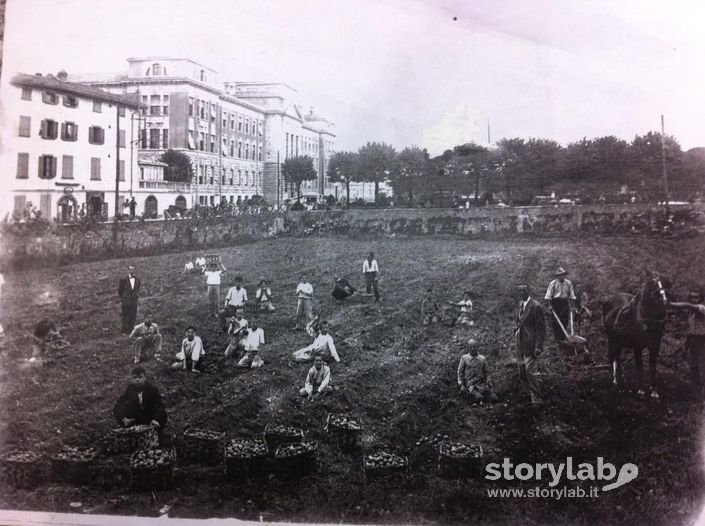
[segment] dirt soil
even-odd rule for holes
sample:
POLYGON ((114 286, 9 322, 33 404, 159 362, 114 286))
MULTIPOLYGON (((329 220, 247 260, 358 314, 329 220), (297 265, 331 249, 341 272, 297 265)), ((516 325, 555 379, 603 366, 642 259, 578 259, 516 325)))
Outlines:
MULTIPOLYGON (((124 458, 103 460, 97 483, 81 487, 48 483, 32 489, 0 488, 1 508, 156 516, 168 506, 170 517, 235 517, 249 519, 371 523, 407 523, 682 524, 698 515, 704 492, 701 428, 703 408, 690 400, 682 316, 670 316, 659 359, 660 402, 641 399, 631 390, 618 392, 612 389, 599 308, 600 298, 617 291, 635 292, 646 268, 662 271, 674 280, 673 294, 682 299, 694 283, 705 283, 705 245, 700 237, 684 241, 636 237, 495 241, 426 238, 361 241, 342 238, 281 239, 218 250, 228 271, 226 284, 240 274, 252 299, 260 276, 270 280, 277 312, 255 316, 265 331, 264 367, 242 373, 222 355, 227 342, 207 314, 204 276, 182 274, 183 265, 196 252, 132 259, 143 281, 139 312, 151 311, 165 336, 163 358, 145 363, 149 376, 161 391, 169 416, 168 431, 177 438, 190 425, 225 432, 231 437, 257 435, 273 420, 298 426, 319 443, 319 472, 295 482, 272 476, 243 484, 226 481, 217 469, 179 466, 176 491, 131 492, 124 458), (515 462, 563 462, 567 456, 594 463, 599 455, 618 466, 631 461, 639 467, 639 478, 619 489, 586 499, 489 498, 487 488, 531 488, 537 483, 442 479, 437 472, 438 453, 433 438, 439 435, 485 448, 486 461, 508 457, 515 462), (586 364, 549 343, 540 361, 546 404, 532 408, 519 383, 510 343, 517 282, 528 282, 540 297, 558 265, 587 290, 594 316, 583 329, 594 363, 586 364), (289 363, 291 352, 312 341, 304 332, 294 332, 295 289, 301 271, 307 271, 315 290, 315 306, 330 323, 342 362, 331 366, 335 394, 311 403, 297 396, 309 366, 289 363), (366 480, 361 468, 361 454, 342 454, 322 428, 328 413, 346 412, 362 418, 364 451, 388 449, 410 457, 409 474, 384 480, 366 480), (490 406, 472 406, 457 397, 456 370, 466 340, 472 336, 482 341, 500 403, 490 406), (422 291, 432 285, 439 302, 462 299, 462 290, 472 290, 476 327, 421 326, 418 315, 422 291), (381 303, 360 295, 338 305, 330 296, 333 278, 343 275, 362 288, 361 266, 366 251, 375 250, 381 269, 381 303), (189 324, 196 325, 208 351, 201 375, 168 369, 189 324)), ((129 339, 119 334, 118 280, 128 264, 125 259, 5 274, 0 392, 1 444, 35 448, 50 454, 63 445, 97 444, 113 425, 111 408, 129 380, 133 356, 129 339), (27 367, 32 326, 44 316, 55 320, 71 347, 52 352, 43 368, 27 367)), ((626 365, 627 383, 635 385, 633 365, 626 365)))

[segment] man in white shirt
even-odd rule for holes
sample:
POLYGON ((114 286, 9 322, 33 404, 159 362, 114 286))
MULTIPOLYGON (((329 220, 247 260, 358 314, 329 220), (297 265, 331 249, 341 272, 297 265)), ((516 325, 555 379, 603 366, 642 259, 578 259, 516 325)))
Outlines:
POLYGON ((192 363, 191 371, 195 373, 201 372, 197 368, 200 357, 206 354, 205 352, 201 338, 195 334, 195 327, 187 327, 186 336, 182 342, 181 348, 180 352, 176 354, 176 359, 179 360, 170 366, 174 369, 187 369, 187 360, 190 359, 192 363))
POLYGON ((208 290, 208 304, 209 316, 218 318, 220 302, 220 293, 221 279, 223 272, 226 270, 221 261, 220 266, 222 268, 218 268, 217 264, 211 264, 204 272, 206 278, 206 282, 208 290))
POLYGON ((306 275, 302 275, 301 280, 296 289, 296 295, 298 299, 295 330, 300 330, 299 321, 303 314, 305 318, 304 327, 312 318, 312 308, 313 286, 306 280, 306 275))
POLYGON ((363 273, 366 283, 366 293, 370 295, 372 288, 374 289, 375 299, 376 303, 380 300, 380 296, 378 286, 378 280, 379 268, 373 252, 369 252, 367 258, 363 263, 363 273))
POLYGON ((265 344, 265 341, 263 329, 258 326, 257 322, 254 319, 243 341, 245 353, 236 366, 240 368, 255 368, 262 364, 262 361, 258 354, 260 346, 265 344))
POLYGON ((145 321, 135 327, 130 335, 130 337, 135 339, 134 344, 134 363, 137 364, 141 361, 149 359, 160 354, 162 345, 162 336, 160 333, 158 325, 154 323, 152 314, 148 312, 145 316, 145 321))
POLYGON ((248 299, 246 289, 242 285, 242 278, 238 276, 234 279, 235 285, 229 289, 225 299, 224 310, 220 314, 220 319, 223 330, 224 333, 226 329, 226 318, 234 316, 238 309, 243 309, 248 299))
POLYGON ((565 278, 567 272, 560 266, 555 273, 556 278, 550 282, 545 295, 545 300, 548 311, 551 315, 552 327, 556 343, 560 345, 565 341, 566 337, 560 325, 556 319, 556 315, 565 329, 568 330, 570 321, 570 311, 576 298, 572 282, 565 278))
POLYGON ((183 273, 194 273, 195 271, 195 267, 193 262, 191 261, 187 261, 184 266, 184 267, 183 273))
POLYGON ((464 292, 463 300, 458 302, 448 301, 449 304, 460 308, 460 313, 456 320, 455 319, 454 325, 461 324, 470 325, 474 325, 474 321, 472 319, 472 313, 473 305, 471 300, 469 290, 464 292))
POLYGON ((237 309, 235 316, 231 320, 228 330, 229 340, 229 344, 225 351, 225 356, 228 357, 237 350, 244 349, 244 339, 247 335, 248 324, 247 320, 243 318, 243 313, 242 309, 237 309))
POLYGON ((326 365, 321 357, 317 356, 314 360, 314 364, 309 371, 306 378, 304 387, 299 392, 300 396, 306 396, 311 399, 318 395, 331 393, 333 390, 330 384, 331 376, 329 366, 326 365))
POLYGON ((293 353, 293 359, 297 362, 311 362, 316 355, 328 360, 332 359, 336 362, 341 362, 332 337, 328 332, 328 324, 326 320, 320 323, 320 330, 313 343, 308 346, 298 350, 293 353))
POLYGON ((206 269, 207 264, 206 259, 205 257, 201 256, 200 256, 195 259, 195 265, 198 272, 204 272, 206 269))
POLYGON ((256 301, 259 306, 259 310, 271 312, 275 311, 275 308, 272 303, 271 299, 272 295, 271 290, 268 285, 268 283, 265 279, 261 279, 258 285, 258 288, 256 292, 256 301))

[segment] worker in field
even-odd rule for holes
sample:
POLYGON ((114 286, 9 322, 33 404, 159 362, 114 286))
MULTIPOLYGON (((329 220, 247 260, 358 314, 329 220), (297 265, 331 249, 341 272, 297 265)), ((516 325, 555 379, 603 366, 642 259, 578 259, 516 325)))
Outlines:
POLYGON ((242 340, 242 346, 244 350, 244 354, 237 364, 237 368, 257 368, 263 365, 263 361, 260 355, 259 356, 260 347, 265 344, 264 332, 262 328, 258 326, 257 321, 253 320, 251 324, 246 330, 246 334, 242 340))
POLYGON ((366 286, 366 293, 369 294, 374 290, 375 302, 379 302, 380 296, 378 285, 379 268, 373 252, 369 252, 366 259, 363 262, 363 269, 362 271, 365 278, 366 286))
POLYGON ((298 285, 296 290, 297 304, 296 321, 295 330, 298 330, 310 322, 313 316, 312 313, 313 286, 309 283, 305 274, 302 274, 301 281, 298 285), (303 324, 299 324, 302 317, 306 319, 303 324))
POLYGON ((236 276, 234 280, 234 286, 230 287, 226 296, 224 304, 224 310, 220 312, 219 317, 223 331, 224 333, 227 328, 227 323, 226 319, 232 317, 236 313, 238 309, 244 309, 244 308, 248 300, 246 289, 242 286, 243 281, 241 276, 236 276))
POLYGON ((186 331, 186 337, 182 340, 181 349, 176 355, 177 361, 171 365, 171 369, 178 369, 187 370, 187 361, 191 360, 191 371, 195 373, 201 373, 198 369, 198 364, 200 359, 205 353, 204 347, 201 338, 196 335, 195 327, 189 326, 186 331))
POLYGON ((440 309, 438 304, 433 295, 433 289, 428 287, 422 299, 421 306, 421 319, 424 326, 437 323, 440 321, 440 309))
POLYGON ((479 344, 476 340, 471 338, 468 342, 468 353, 463 355, 460 360, 457 372, 457 378, 461 395, 466 396, 472 403, 493 402, 497 401, 497 396, 492 392, 488 379, 488 368, 486 356, 479 354, 479 344))
POLYGON ((465 291, 462 300, 458 302, 448 301, 449 304, 460 309, 459 315, 455 319, 452 325, 467 325, 472 326, 474 323, 472 316, 473 305, 471 300, 469 291, 465 291))
POLYGON ((514 333, 520 381, 530 396, 532 404, 541 404, 540 389, 538 377, 538 357, 543 351, 545 335, 545 324, 544 311, 540 303, 531 298, 528 285, 522 284, 517 287, 521 299, 515 316, 516 326, 514 333))
POLYGON ((544 299, 551 318, 554 337, 556 342, 559 346, 564 344, 566 337, 563 329, 570 331, 570 313, 576 298, 574 288, 570 280, 566 279, 567 272, 563 267, 559 267, 555 273, 555 278, 549 284, 544 299))
POLYGON ((130 337, 134 339, 134 363, 137 364, 143 360, 147 360, 161 353, 162 341, 162 336, 160 333, 158 325, 154 323, 152 313, 146 313, 144 322, 134 327, 130 337))
POLYGON ((167 422, 167 415, 158 388, 147 380, 145 368, 135 367, 131 373, 131 382, 117 401, 113 409, 113 414, 119 426, 126 427, 137 425, 150 425, 156 429, 160 437, 167 422))
POLYGON ((235 353, 239 356, 240 352, 245 349, 245 338, 247 337, 249 325, 247 320, 243 318, 243 308, 238 308, 235 314, 235 316, 230 319, 230 323, 228 328, 229 344, 225 351, 225 356, 228 357, 235 353))
POLYGON ((689 293, 687 302, 670 302, 668 306, 675 309, 688 311, 688 331, 686 340, 692 389, 694 397, 698 402, 705 402, 705 296, 701 289, 694 288, 689 293))
POLYGON ((304 387, 299 392, 300 396, 306 396, 309 400, 318 396, 331 393, 333 390, 330 384, 331 378, 331 374, 329 366, 325 364, 322 356, 315 356, 313 365, 307 374, 304 387))
POLYGON ((353 295, 357 291, 352 286, 348 280, 344 278, 339 278, 335 280, 334 285, 333 291, 331 293, 332 297, 339 302, 343 302, 347 298, 353 295))
POLYGON ((329 333, 328 321, 322 321, 317 335, 312 343, 308 346, 298 350, 293 353, 293 359, 297 362, 309 362, 313 360, 315 356, 320 356, 327 361, 333 360, 336 362, 341 362, 332 337, 329 333))

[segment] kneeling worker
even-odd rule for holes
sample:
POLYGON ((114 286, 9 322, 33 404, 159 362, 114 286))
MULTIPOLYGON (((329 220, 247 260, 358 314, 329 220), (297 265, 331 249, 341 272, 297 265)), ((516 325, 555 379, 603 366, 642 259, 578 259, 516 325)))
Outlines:
POLYGON ((334 288, 331 294, 333 298, 341 302, 347 298, 353 295, 356 291, 349 282, 349 281, 344 278, 337 278, 334 283, 334 288))
POLYGON ((479 343, 475 340, 471 338, 468 342, 469 352, 461 357, 457 373, 458 382, 461 395, 465 395, 473 402, 495 402, 498 398, 491 390, 487 380, 488 372, 487 361, 485 356, 479 354, 479 343))
POLYGON ((146 380, 146 370, 141 367, 135 367, 131 374, 131 382, 117 402, 113 410, 113 414, 120 426, 127 427, 135 425, 150 425, 156 428, 160 435, 167 422, 167 414, 164 408, 159 391, 156 386, 146 380))
POLYGON ((326 365, 321 357, 317 356, 314 360, 314 364, 309 371, 306 378, 304 387, 299 392, 300 396, 306 396, 310 399, 318 395, 331 393, 333 390, 330 384, 331 376, 329 366, 326 365))

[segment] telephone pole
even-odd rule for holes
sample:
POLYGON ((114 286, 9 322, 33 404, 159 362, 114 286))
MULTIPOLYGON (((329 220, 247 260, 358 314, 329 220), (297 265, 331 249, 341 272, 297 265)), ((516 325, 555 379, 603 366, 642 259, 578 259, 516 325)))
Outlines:
POLYGON ((665 131, 664 118, 663 113, 661 116, 661 135, 662 157, 662 166, 663 180, 666 203, 666 211, 668 216, 670 209, 669 210, 670 195, 668 181, 666 161, 665 131))

